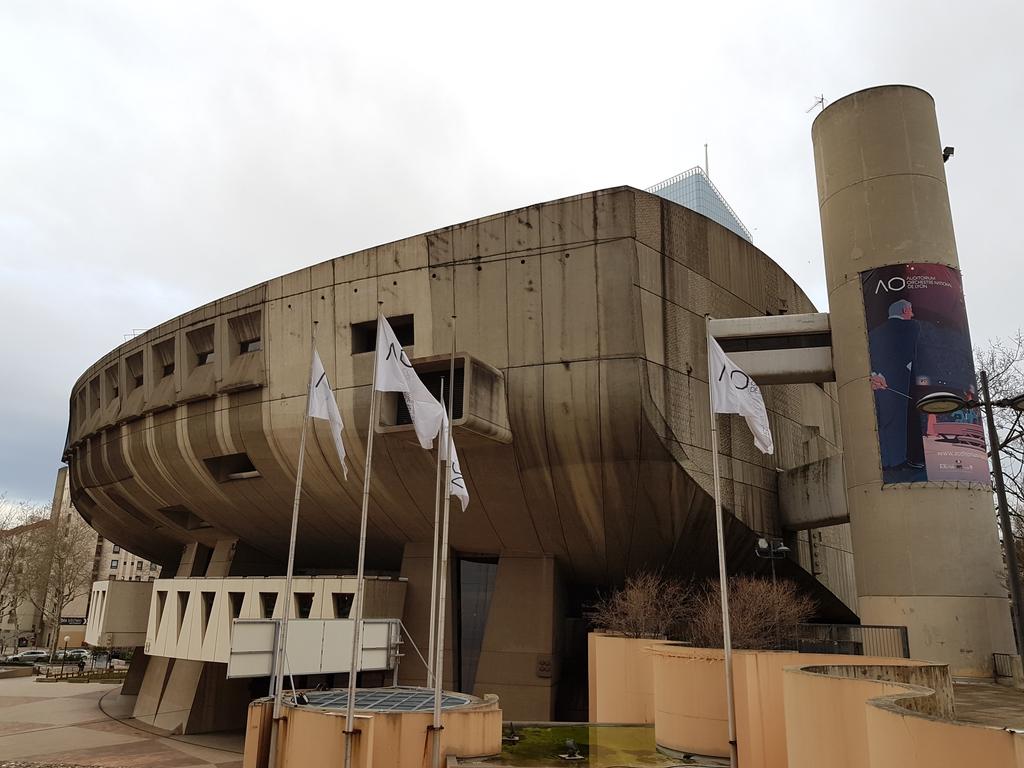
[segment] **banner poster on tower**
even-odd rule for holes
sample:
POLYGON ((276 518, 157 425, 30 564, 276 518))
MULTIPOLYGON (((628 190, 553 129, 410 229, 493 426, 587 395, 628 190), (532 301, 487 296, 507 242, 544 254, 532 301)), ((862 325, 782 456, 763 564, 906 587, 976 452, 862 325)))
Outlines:
POLYGON ((936 392, 952 392, 969 399, 976 399, 976 381, 961 276, 958 270, 937 264, 905 264, 882 267, 861 273, 871 370, 870 383, 874 394, 883 484, 936 481, 961 481, 988 484, 990 480, 981 412, 975 409, 940 415, 920 413, 915 404, 925 395, 936 392))

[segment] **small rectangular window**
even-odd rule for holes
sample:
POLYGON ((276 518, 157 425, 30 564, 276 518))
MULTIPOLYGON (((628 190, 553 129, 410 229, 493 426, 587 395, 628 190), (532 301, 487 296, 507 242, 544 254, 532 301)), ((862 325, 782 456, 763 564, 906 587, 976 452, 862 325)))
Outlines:
POLYGON ((310 616, 314 598, 314 593, 301 592, 294 595, 295 601, 295 611, 297 618, 304 619, 308 619, 310 616))
POLYGON ((257 311, 229 318, 228 323, 229 332, 232 346, 239 351, 235 354, 247 354, 262 350, 262 333, 261 312, 257 311))
POLYGON ((215 359, 214 326, 211 324, 186 332, 186 340, 195 362, 194 368, 212 363, 215 359))
POLYGON ((105 392, 104 403, 108 404, 119 397, 119 369, 117 364, 109 366, 105 371, 104 376, 105 392))
POLYGON ((345 592, 343 593, 333 593, 333 598, 335 614, 335 618, 349 618, 354 599, 354 593, 345 592))
POLYGON ((121 549, 119 545, 113 545, 112 551, 115 555, 116 554, 120 553, 121 549))
POLYGON ((94 413, 99 409, 101 400, 100 397, 100 377, 96 375, 89 383, 89 392, 88 397, 89 413, 94 413))
POLYGON ((173 338, 170 338, 152 346, 154 378, 159 379, 173 375, 175 368, 175 342, 173 338))
POLYGON ((263 618, 268 619, 273 618, 278 595, 279 594, 275 593, 259 592, 262 615, 263 618))
POLYGON ((127 380, 130 393, 144 385, 143 356, 143 352, 139 351, 125 358, 125 363, 127 370, 127 380))
MULTIPOLYGON (((352 354, 357 354, 376 351, 377 320, 358 323, 351 325, 352 354)), ((410 314, 391 317, 387 318, 400 345, 405 349, 412 347, 415 343, 414 324, 414 316, 410 314)))
POLYGON ((136 561, 136 568, 137 570, 141 570, 144 564, 140 561, 136 561))
POLYGON ((204 459, 207 468, 216 480, 221 483, 236 480, 259 478, 260 474, 246 453, 240 453, 204 459))
POLYGON ((115 569, 117 568, 119 563, 118 559, 112 559, 110 562, 110 569, 115 569))

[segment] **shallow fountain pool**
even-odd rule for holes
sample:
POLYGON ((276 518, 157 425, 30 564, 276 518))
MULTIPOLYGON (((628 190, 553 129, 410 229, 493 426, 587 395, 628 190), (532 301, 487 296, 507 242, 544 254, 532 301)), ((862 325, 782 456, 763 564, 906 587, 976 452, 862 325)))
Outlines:
MULTIPOLYGON (((472 761, 460 761, 460 766, 511 766, 524 768, 578 766, 589 768, 671 768, 675 766, 712 766, 716 768, 728 765, 728 759, 672 757, 657 751, 653 726, 563 725, 531 727, 514 727, 514 733, 520 737, 517 743, 504 743, 501 755, 472 761), (572 739, 584 758, 579 760, 566 760, 558 756, 567 753, 566 741, 572 739)), ((506 725, 505 736, 509 736, 510 730, 506 725)))

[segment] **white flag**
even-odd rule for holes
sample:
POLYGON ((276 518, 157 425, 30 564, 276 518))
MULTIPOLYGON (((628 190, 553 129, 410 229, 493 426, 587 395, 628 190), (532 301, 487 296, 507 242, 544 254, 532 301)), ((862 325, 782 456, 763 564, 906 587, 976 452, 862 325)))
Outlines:
POLYGON ((429 450, 441 427, 443 412, 441 405, 423 384, 401 346, 385 317, 379 315, 376 348, 376 377, 375 390, 383 392, 387 391, 402 392, 417 436, 422 447, 429 450))
MULTIPOLYGON (((452 455, 451 480, 449 488, 449 494, 458 498, 464 512, 469 506, 469 494, 465 479, 462 473, 453 436, 451 440, 452 455)), ((447 459, 447 453, 449 422, 445 411, 442 412, 443 421, 440 450, 442 459, 447 459)))
POLYGON ((308 415, 312 418, 325 420, 329 422, 332 436, 341 464, 346 481, 347 473, 346 454, 342 440, 341 433, 344 427, 336 401, 320 357, 318 352, 314 350, 309 394, 308 415))
POLYGON ((774 449, 765 405, 759 388, 754 381, 728 358, 715 339, 709 335, 708 341, 710 385, 712 389, 713 411, 717 413, 742 415, 753 434, 756 447, 764 454, 772 454, 774 449))

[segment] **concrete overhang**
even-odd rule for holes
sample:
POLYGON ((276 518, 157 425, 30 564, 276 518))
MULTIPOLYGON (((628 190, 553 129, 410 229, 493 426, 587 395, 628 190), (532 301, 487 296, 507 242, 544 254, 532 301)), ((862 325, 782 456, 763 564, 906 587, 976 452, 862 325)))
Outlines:
POLYGON ((830 321, 828 313, 809 313, 720 319, 712 319, 709 324, 710 331, 733 362, 760 384, 822 383, 836 380, 832 357, 830 321))

